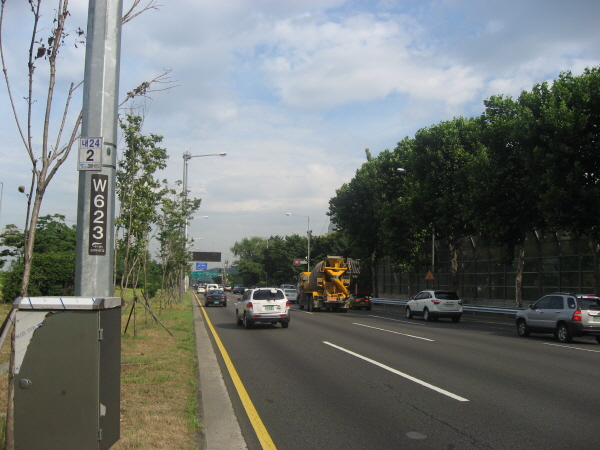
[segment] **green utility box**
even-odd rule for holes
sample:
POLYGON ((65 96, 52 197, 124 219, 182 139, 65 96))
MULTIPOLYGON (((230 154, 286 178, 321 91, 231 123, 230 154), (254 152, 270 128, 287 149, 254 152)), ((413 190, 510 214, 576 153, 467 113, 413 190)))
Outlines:
POLYGON ((121 299, 117 297, 99 298, 69 297, 31 297, 17 299, 13 305, 16 310, 15 336, 14 399, 14 441, 16 450, 57 450, 108 449, 120 439, 120 368, 121 346, 120 335, 121 299))

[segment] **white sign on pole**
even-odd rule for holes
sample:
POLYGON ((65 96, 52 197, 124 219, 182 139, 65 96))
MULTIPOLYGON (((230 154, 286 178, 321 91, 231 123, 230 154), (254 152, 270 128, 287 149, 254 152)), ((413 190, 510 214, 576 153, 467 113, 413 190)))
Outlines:
POLYGON ((79 148, 78 171, 98 171, 102 170, 102 159, 103 137, 81 137, 79 141, 79 148))

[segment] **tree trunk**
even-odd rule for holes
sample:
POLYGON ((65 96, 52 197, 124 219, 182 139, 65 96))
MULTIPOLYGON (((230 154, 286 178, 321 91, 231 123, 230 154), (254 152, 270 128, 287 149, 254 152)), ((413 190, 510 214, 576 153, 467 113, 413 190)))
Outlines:
POLYGON ((453 238, 448 238, 448 245, 450 252, 450 261, 451 283, 451 287, 453 291, 460 295, 459 288, 458 263, 458 255, 459 243, 453 238))
POLYGON ((524 264, 525 252, 525 248, 524 243, 518 245, 517 250, 518 253, 517 258, 517 268, 515 276, 515 306, 520 309, 523 305, 522 293, 523 278, 524 264))
POLYGON ((40 208, 43 194, 38 192, 35 199, 29 225, 29 229, 27 231, 27 240, 24 251, 24 268, 22 281, 21 285, 20 296, 23 297, 27 296, 29 283, 31 274, 31 270, 33 255, 33 249, 35 241, 35 237, 38 218, 40 208))
POLYGON ((378 288, 377 265, 377 251, 374 251, 370 259, 372 280, 372 293, 373 297, 377 298, 379 296, 378 293, 378 288))

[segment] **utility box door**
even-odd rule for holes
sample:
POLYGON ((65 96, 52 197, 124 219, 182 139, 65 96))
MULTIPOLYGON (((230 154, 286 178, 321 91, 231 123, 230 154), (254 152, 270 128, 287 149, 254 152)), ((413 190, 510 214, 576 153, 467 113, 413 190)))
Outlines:
POLYGON ((120 369, 120 308, 104 310, 82 311, 69 310, 63 311, 18 310, 15 332, 15 369, 14 384, 15 400, 15 450, 41 449, 56 450, 107 449, 119 439, 120 369))

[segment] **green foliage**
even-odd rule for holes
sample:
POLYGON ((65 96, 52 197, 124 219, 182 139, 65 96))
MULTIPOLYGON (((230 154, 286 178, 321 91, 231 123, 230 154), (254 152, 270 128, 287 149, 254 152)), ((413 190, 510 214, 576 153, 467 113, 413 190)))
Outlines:
MULTIPOLYGON (((75 270, 75 251, 69 251, 67 252, 51 252, 34 254, 28 295, 33 296, 66 296, 73 295, 75 270)), ((5 302, 11 302, 19 296, 23 267, 22 262, 14 262, 10 271, 5 274, 2 289, 2 297, 5 302)))

